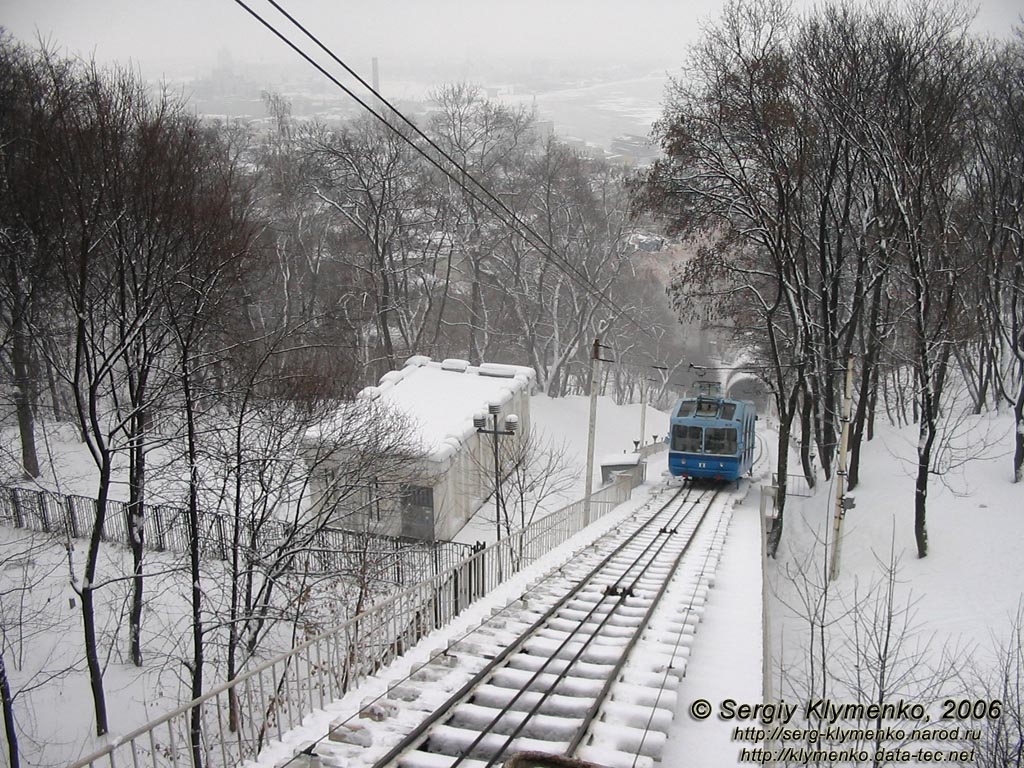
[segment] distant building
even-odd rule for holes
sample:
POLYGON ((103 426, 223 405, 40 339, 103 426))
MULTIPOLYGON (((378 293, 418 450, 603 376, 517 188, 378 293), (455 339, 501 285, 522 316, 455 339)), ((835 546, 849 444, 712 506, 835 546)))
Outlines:
POLYGON ((535 120, 533 124, 533 128, 537 137, 542 141, 546 141, 554 136, 555 130, 555 125, 553 120, 535 120))
POLYGON ((610 152, 621 162, 633 165, 642 165, 652 161, 659 155, 659 149, 646 137, 626 134, 615 137, 610 144, 610 152))
MULTIPOLYGON (((423 456, 418 467, 410 467, 410 477, 403 478, 401 490, 393 493, 373 530, 379 533, 427 539, 451 539, 467 523, 491 493, 494 485, 493 436, 478 433, 473 421, 475 414, 486 413, 492 403, 498 408, 498 425, 503 428, 506 415, 515 414, 520 419, 514 436, 499 436, 499 440, 523 440, 530 430, 529 395, 536 373, 529 367, 487 363, 472 367, 467 361, 451 359, 437 362, 423 356, 411 357, 402 369, 385 374, 378 385, 361 391, 356 401, 370 401, 393 409, 404 416, 414 433, 409 436, 411 446, 423 456)), ((323 465, 311 479, 314 513, 329 507, 329 485, 346 472, 341 456, 337 462, 323 465)), ((338 527, 347 527, 343 514, 337 521, 338 527)), ((492 417, 488 415, 487 428, 493 427, 492 417)))
POLYGON ((627 242, 637 251, 652 252, 660 252, 665 246, 665 239, 658 235, 654 235, 638 232, 630 234, 627 238, 627 242))

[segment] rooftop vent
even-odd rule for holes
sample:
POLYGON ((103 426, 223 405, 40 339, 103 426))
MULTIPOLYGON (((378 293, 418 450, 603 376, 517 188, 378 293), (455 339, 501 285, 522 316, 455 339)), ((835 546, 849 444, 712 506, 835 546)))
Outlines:
POLYGON ((465 372, 469 366, 469 362, 461 359, 446 359, 441 362, 441 368, 446 371, 461 372, 465 372))

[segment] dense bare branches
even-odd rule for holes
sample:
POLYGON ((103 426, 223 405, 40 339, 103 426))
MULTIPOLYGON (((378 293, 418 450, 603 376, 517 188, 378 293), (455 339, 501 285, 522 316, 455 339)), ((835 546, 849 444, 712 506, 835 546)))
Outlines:
POLYGON ((671 288, 677 307, 717 318, 761 369, 781 421, 777 473, 784 507, 789 437, 798 418, 802 463, 809 483, 815 480, 808 449, 815 444, 827 478, 836 447, 838 388, 847 357, 858 356, 859 395, 852 433, 851 486, 857 483, 860 441, 870 434, 883 370, 896 377, 913 370, 913 411, 921 429, 914 512, 919 556, 927 555, 926 504, 928 477, 936 471, 936 448, 951 363, 955 358, 974 380, 974 392, 1021 378, 998 361, 999 317, 1012 318, 1014 280, 1007 278, 1020 251, 1006 223, 1018 220, 1013 119, 1016 89, 1004 80, 1021 45, 1010 46, 999 64, 966 34, 969 18, 956 6, 927 1, 899 11, 828 6, 796 20, 772 0, 732 2, 695 50, 685 76, 675 82, 658 129, 666 155, 650 171, 641 203, 666 219, 671 227, 703 243, 697 257, 679 268, 671 288), (990 86, 1000 88, 999 117, 976 96, 990 86))
MULTIPOLYGON (((637 268, 626 222, 625 171, 539 135, 533 114, 489 101, 473 86, 453 85, 437 93, 437 111, 423 122, 436 141, 555 249, 515 233, 462 185, 441 174, 392 132, 365 119, 332 126, 298 123, 281 97, 266 95, 271 120, 258 127, 199 120, 166 94, 152 94, 137 76, 22 48, 5 39, 0 44, 0 87, 5 107, 0 123, 0 251, 5 259, 0 281, 0 361, 19 425, 20 474, 46 485, 50 468, 35 455, 36 422, 71 422, 87 450, 97 495, 85 554, 69 549, 70 584, 82 617, 84 656, 91 680, 97 735, 109 732, 103 668, 111 649, 96 618, 98 593, 116 583, 132 584, 126 617, 129 656, 138 667, 161 663, 144 654, 146 509, 157 499, 184 507, 191 548, 178 568, 191 608, 179 651, 184 687, 195 697, 213 680, 239 673, 268 646, 304 632, 297 605, 312 606, 321 578, 304 565, 324 549, 322 535, 330 525, 368 523, 367 510, 394 507, 404 490, 379 478, 400 478, 411 453, 401 441, 409 429, 385 413, 326 429, 340 403, 412 353, 531 363, 548 395, 582 391, 588 380, 587 349, 598 326, 623 353, 635 347, 637 331, 620 321, 625 311, 651 326, 662 351, 674 353, 673 320, 652 296, 650 275, 637 268), (130 574, 99 558, 104 525, 111 522, 123 486, 133 557, 130 574), (230 581, 223 605, 210 600, 209 573, 199 558, 217 519, 230 581), (331 488, 331 504, 311 514, 310 475, 340 455, 347 480, 331 488)), ((514 462, 524 473, 521 521, 530 516, 536 497, 552 492, 558 460, 531 455, 514 462)), ((356 603, 370 599, 382 580, 366 556, 356 603)), ((197 712, 191 743, 196 751, 203 736, 197 712)), ((636 379, 612 383, 635 390, 636 379)))

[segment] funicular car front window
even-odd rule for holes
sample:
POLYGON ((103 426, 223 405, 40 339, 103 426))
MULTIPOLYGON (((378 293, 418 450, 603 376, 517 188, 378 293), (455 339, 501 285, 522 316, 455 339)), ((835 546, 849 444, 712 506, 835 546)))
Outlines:
POLYGON ((719 455, 726 455, 735 454, 737 450, 737 433, 735 428, 709 428, 706 430, 705 443, 705 453, 719 455))
POLYGON ((683 425, 674 425, 672 435, 672 450, 677 451, 691 453, 697 453, 701 452, 701 448, 702 428, 683 425))
POLYGON ((679 417, 689 417, 693 415, 696 407, 696 402, 692 400, 689 400, 681 402, 677 415, 679 417))

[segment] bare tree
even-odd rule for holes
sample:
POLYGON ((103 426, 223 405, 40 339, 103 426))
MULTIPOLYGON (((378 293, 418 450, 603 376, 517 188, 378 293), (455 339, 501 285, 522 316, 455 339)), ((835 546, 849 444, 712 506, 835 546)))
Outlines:
MULTIPOLYGON (((528 156, 536 145, 533 114, 522 108, 514 108, 486 99, 479 87, 466 83, 443 86, 432 95, 440 109, 430 117, 429 128, 436 143, 477 181, 496 194, 502 202, 518 214, 522 214, 522 196, 526 192, 523 175, 528 156)), ((459 185, 445 178, 436 180, 453 214, 450 233, 455 250, 452 255, 458 283, 468 287, 468 303, 460 290, 451 295, 461 310, 458 317, 446 320, 449 332, 465 330, 465 348, 469 360, 477 365, 487 357, 497 337, 503 291, 490 256, 508 236, 507 231, 485 204, 486 198, 468 178, 459 185)))
POLYGON ((517 531, 523 531, 546 509, 552 498, 557 497, 575 486, 578 474, 569 462, 565 441, 559 444, 538 429, 532 429, 522 440, 507 440, 502 444, 503 466, 507 474, 503 483, 502 497, 504 501, 500 523, 508 536, 517 531))
POLYGON ((371 362, 381 373, 397 368, 397 360, 410 351, 406 344, 413 336, 405 309, 410 305, 409 274, 416 269, 412 245, 414 231, 424 216, 421 198, 419 166, 408 143, 389 129, 367 118, 336 131, 318 127, 304 138, 306 150, 319 169, 314 181, 314 193, 344 225, 357 234, 362 247, 352 253, 356 258, 350 265, 356 277, 355 283, 370 308, 369 319, 378 347, 371 362))
POLYGON ((599 324, 609 329, 626 308, 615 302, 623 297, 616 289, 629 271, 631 250, 626 241, 625 225, 627 210, 624 179, 613 168, 588 158, 552 139, 530 158, 522 180, 522 211, 532 226, 553 247, 558 257, 521 239, 505 239, 494 252, 497 285, 501 288, 508 324, 506 329, 537 374, 538 387, 546 394, 557 397, 568 393, 573 366, 580 389, 589 376, 589 346, 599 324))
MULTIPOLYGON (((915 600, 899 581, 897 556, 892 546, 886 556, 878 558, 878 574, 865 589, 859 582, 830 581, 827 571, 827 541, 818 540, 808 552, 798 554, 772 587, 777 601, 786 610, 782 625, 801 627, 795 640, 790 632, 783 635, 786 644, 779 649, 775 662, 782 685, 781 695, 800 701, 828 700, 881 704, 901 699, 929 704, 959 692, 950 690, 950 683, 962 670, 963 649, 940 643, 934 633, 929 633, 915 620, 915 600)), ((883 745, 898 746, 882 740, 882 721, 878 718, 856 722, 858 727, 876 735, 870 741, 813 742, 825 756, 812 760, 817 765, 831 765, 826 753, 833 748, 866 749, 874 767, 891 764, 883 745)), ((808 727, 821 732, 824 721, 814 709, 808 727)), ((918 727, 917 720, 904 723, 918 727)))
POLYGON ((4 329, 0 339, 0 353, 13 385, 13 399, 18 422, 21 451, 21 472, 27 480, 39 477, 40 467, 35 444, 35 393, 38 385, 33 374, 34 346, 32 342, 32 329, 43 310, 48 277, 53 274, 46 249, 51 231, 44 221, 50 206, 50 179, 45 171, 48 166, 49 105, 55 89, 63 88, 71 76, 68 65, 54 61, 48 62, 13 42, 6 34, 0 33, 0 90, 5 106, 0 123, 0 251, 4 266, 0 274, 0 311, 4 329))
POLYGON ((984 768, 1020 768, 1024 763, 1024 604, 1019 604, 1009 623, 1009 631, 1002 637, 994 637, 997 643, 995 663, 989 667, 975 662, 967 668, 963 681, 966 690, 988 704, 980 725, 980 733, 968 739, 973 759, 970 764, 984 768))
POLYGON ((0 703, 7 746, 7 757, 11 768, 18 768, 23 755, 39 754, 46 746, 38 741, 40 734, 24 729, 18 723, 33 716, 31 700, 34 691, 77 671, 81 656, 68 649, 46 648, 58 637, 72 630, 66 617, 52 609, 51 600, 60 600, 60 596, 52 594, 45 601, 38 598, 54 588, 56 572, 64 567, 60 558, 54 556, 56 548, 51 539, 30 533, 19 533, 5 543, 0 563, 0 703))
POLYGON ((802 232, 794 212, 800 210, 800 195, 810 163, 804 126, 797 109, 790 77, 788 31, 793 21, 781 3, 766 0, 728 5, 721 21, 690 54, 690 77, 674 82, 657 131, 667 158, 656 162, 649 173, 641 204, 665 218, 675 232, 704 236, 707 244, 673 276, 671 289, 676 308, 694 320, 728 317, 738 338, 757 333, 753 345, 748 338, 749 354, 760 357, 759 366, 780 418, 777 463, 779 517, 772 529, 768 552, 774 555, 783 531, 790 436, 800 396, 806 386, 812 343, 801 257, 802 232))
POLYGON ((964 355, 957 358, 968 377, 977 379, 973 390, 979 412, 984 402, 986 386, 992 389, 995 399, 1007 402, 1014 411, 1016 426, 1012 466, 1015 483, 1024 480, 1024 174, 1021 170, 1024 159, 1024 34, 1019 29, 1016 38, 990 53, 984 63, 983 78, 972 98, 972 161, 966 172, 966 186, 970 195, 967 246, 972 257, 983 267, 970 285, 970 316, 977 318, 979 343, 976 357, 964 355))
POLYGON ((926 515, 931 456, 937 435, 941 401, 953 347, 960 332, 958 288, 967 269, 960 240, 954 184, 962 172, 968 138, 965 103, 977 80, 973 49, 966 35, 967 19, 954 10, 925 4, 915 10, 915 16, 891 27, 889 44, 881 49, 886 66, 882 91, 889 95, 889 107, 865 121, 863 136, 870 149, 872 167, 891 206, 891 227, 894 237, 894 264, 905 298, 920 412, 914 526, 919 558, 928 555, 926 515))

